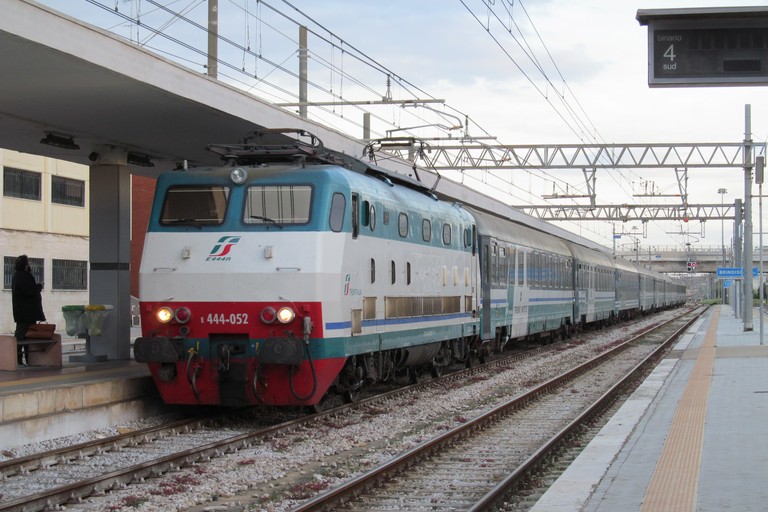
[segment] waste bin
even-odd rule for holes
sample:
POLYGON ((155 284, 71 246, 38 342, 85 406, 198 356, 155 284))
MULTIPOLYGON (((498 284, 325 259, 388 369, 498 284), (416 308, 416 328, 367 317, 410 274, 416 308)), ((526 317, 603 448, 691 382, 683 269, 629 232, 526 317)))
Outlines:
POLYGON ((89 335, 94 336, 98 336, 102 335, 104 322, 109 313, 113 308, 111 305, 84 305, 84 315, 86 328, 89 335))
POLYGON ((87 335, 85 320, 83 314, 85 310, 85 306, 81 305, 67 305, 62 307, 62 310, 66 325, 66 333, 70 336, 83 337, 87 335))
POLYGON ((69 358, 71 362, 98 362, 107 360, 107 355, 94 355, 91 350, 91 336, 102 336, 103 330, 104 322, 109 313, 114 307, 110 305, 70 305, 61 307, 66 323, 66 331, 69 336, 74 336, 85 338, 85 355, 71 355, 69 358))

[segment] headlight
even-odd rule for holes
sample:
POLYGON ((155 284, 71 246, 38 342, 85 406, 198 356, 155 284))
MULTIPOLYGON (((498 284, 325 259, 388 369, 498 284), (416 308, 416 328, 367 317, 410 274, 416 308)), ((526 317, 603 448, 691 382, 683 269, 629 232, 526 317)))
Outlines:
POLYGON ((230 177, 232 182, 237 185, 241 185, 248 179, 248 174, 246 170, 242 168, 238 167, 231 170, 230 177))
POLYGON ((294 320, 295 316, 295 312, 291 308, 287 307, 283 307, 278 310, 277 314, 277 318, 281 323, 285 324, 289 323, 294 320))
POLYGON ((156 313, 157 320, 164 324, 170 322, 174 317, 174 313, 170 308, 166 307, 161 307, 156 313))

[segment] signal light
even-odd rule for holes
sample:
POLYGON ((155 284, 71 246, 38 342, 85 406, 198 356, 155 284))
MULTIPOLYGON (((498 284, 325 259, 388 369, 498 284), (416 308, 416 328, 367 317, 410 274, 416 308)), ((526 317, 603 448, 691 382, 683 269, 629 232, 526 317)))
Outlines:
POLYGON ((175 318, 178 323, 184 324, 188 322, 191 318, 191 314, 190 310, 186 307, 178 307, 175 312, 175 318))
POLYGON ((275 309, 271 307, 266 307, 261 311, 260 315, 261 321, 267 324, 273 324, 276 319, 277 315, 275 309))

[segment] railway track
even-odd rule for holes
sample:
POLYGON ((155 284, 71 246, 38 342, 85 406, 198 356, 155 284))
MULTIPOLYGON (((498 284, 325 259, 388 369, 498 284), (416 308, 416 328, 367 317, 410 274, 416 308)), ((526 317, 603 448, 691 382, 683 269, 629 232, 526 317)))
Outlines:
POLYGON ((651 365, 702 312, 703 308, 617 345, 588 361, 494 408, 486 413, 434 438, 358 477, 295 508, 295 512, 323 510, 486 510, 499 500, 511 500, 509 496, 549 457, 593 417, 609 405, 624 386, 651 365))
MULTIPOLYGON (((345 425, 353 425, 360 417, 383 416, 424 394, 445 392, 522 365, 525 359, 549 361, 553 354, 573 349, 568 343, 552 345, 518 354, 436 379, 397 390, 325 412, 284 421, 279 418, 266 418, 259 410, 261 428, 253 429, 253 421, 234 429, 211 419, 180 422, 46 453, 0 463, 0 474, 4 480, 0 495, 0 511, 33 511, 50 509, 64 505, 69 509, 104 510, 98 503, 89 509, 89 503, 134 488, 146 488, 154 482, 163 482, 163 475, 178 482, 195 478, 183 477, 184 467, 202 472, 208 463, 237 454, 246 454, 254 450, 268 451, 278 456, 300 442, 324 443, 320 434, 343 429, 345 425), (168 448, 160 447, 169 439, 168 448)), ((240 457, 240 468, 253 464, 254 457, 240 457)), ((264 486, 289 487, 266 479, 264 486)), ((317 466, 301 471, 310 472, 316 470, 317 466)), ((168 493, 169 486, 160 490, 168 493)), ((126 498, 125 505, 133 503, 126 498)))

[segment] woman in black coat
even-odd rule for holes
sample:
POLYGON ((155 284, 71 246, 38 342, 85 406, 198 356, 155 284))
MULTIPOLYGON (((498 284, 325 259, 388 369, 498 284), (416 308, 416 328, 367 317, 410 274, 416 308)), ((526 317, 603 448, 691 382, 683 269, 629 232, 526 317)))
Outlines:
MULTIPOLYGON (((15 269, 12 279, 12 303, 13 315, 16 326, 15 336, 18 341, 25 339, 29 325, 46 320, 43 312, 41 292, 43 285, 36 282, 31 270, 27 255, 20 255, 15 262, 15 269)), ((18 363, 22 365, 22 347, 18 348, 18 363)))

